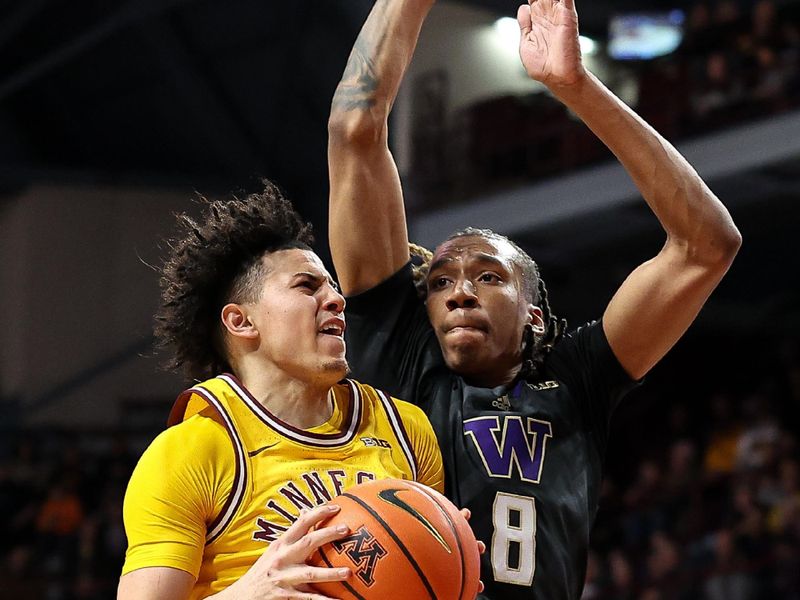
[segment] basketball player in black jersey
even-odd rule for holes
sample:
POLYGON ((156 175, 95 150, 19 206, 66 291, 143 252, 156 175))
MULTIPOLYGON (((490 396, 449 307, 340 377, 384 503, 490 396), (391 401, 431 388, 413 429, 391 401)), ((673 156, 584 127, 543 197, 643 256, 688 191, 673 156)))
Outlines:
POLYGON ((335 266, 348 302, 348 348, 356 377, 425 407, 439 438, 447 474, 447 492, 457 505, 471 508, 475 534, 490 546, 481 559, 487 599, 579 599, 583 587, 590 529, 596 512, 609 419, 620 398, 662 358, 687 329, 730 265, 742 240, 727 211, 680 154, 584 69, 579 51, 577 16, 572 0, 536 0, 519 8, 520 56, 529 76, 543 83, 615 153, 667 233, 662 251, 630 273, 599 319, 567 333, 550 311, 545 286, 531 257, 506 238, 485 230, 466 230, 449 237, 420 268, 420 286, 414 284, 400 182, 387 142, 387 118, 432 0, 378 0, 358 37, 333 100, 329 129, 329 163, 331 180, 330 241, 335 266))

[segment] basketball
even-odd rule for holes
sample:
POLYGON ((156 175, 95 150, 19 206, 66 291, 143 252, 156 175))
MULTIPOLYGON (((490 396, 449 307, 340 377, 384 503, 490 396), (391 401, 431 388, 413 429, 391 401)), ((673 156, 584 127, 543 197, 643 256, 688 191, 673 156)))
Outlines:
POLYGON ((478 545, 468 522, 452 503, 436 491, 418 483, 394 479, 384 479, 353 486, 333 501, 342 508, 325 526, 345 523, 351 531, 347 537, 322 546, 309 559, 308 564, 323 567, 349 567, 353 573, 346 581, 317 583, 315 589, 326 595, 343 600, 384 600, 397 599, 474 600, 478 591, 480 570, 478 545))

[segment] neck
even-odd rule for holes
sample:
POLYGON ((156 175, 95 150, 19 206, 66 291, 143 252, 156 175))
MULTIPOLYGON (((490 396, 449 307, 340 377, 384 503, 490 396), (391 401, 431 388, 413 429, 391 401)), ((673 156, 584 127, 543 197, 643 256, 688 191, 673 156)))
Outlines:
POLYGON ((299 379, 281 370, 274 365, 258 365, 238 365, 237 376, 255 399, 271 413, 286 423, 300 429, 308 429, 322 424, 330 419, 333 407, 329 397, 331 383, 299 379))
POLYGON ((513 382, 520 372, 521 368, 521 364, 516 364, 514 367, 501 373, 484 373, 462 374, 464 381, 471 386, 475 387, 494 388, 501 386, 507 386, 513 382))

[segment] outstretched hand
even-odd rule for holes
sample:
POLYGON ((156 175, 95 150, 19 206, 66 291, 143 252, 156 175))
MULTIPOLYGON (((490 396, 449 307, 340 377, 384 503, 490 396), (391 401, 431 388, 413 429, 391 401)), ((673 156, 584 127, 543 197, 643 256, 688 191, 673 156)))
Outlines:
POLYGON ((578 17, 573 0, 530 0, 528 4, 521 5, 518 10, 517 19, 521 30, 520 47, 520 57, 529 76, 552 89, 572 85, 580 80, 585 74, 581 56, 578 34, 578 17))

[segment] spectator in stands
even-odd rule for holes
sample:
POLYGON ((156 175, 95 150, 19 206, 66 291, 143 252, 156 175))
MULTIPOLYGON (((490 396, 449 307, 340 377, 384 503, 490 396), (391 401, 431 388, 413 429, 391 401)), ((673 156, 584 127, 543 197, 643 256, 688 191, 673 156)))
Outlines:
POLYGON ((713 535, 713 550, 714 562, 711 575, 707 580, 704 586, 704 599, 709 600, 755 600, 757 593, 756 583, 747 571, 747 567, 736 544, 735 536, 730 529, 721 529, 713 535))
POLYGON ((736 463, 738 443, 742 433, 741 423, 734 416, 730 398, 723 394, 717 394, 711 400, 711 421, 709 437, 704 458, 704 471, 707 476, 712 478, 733 473, 736 463))

